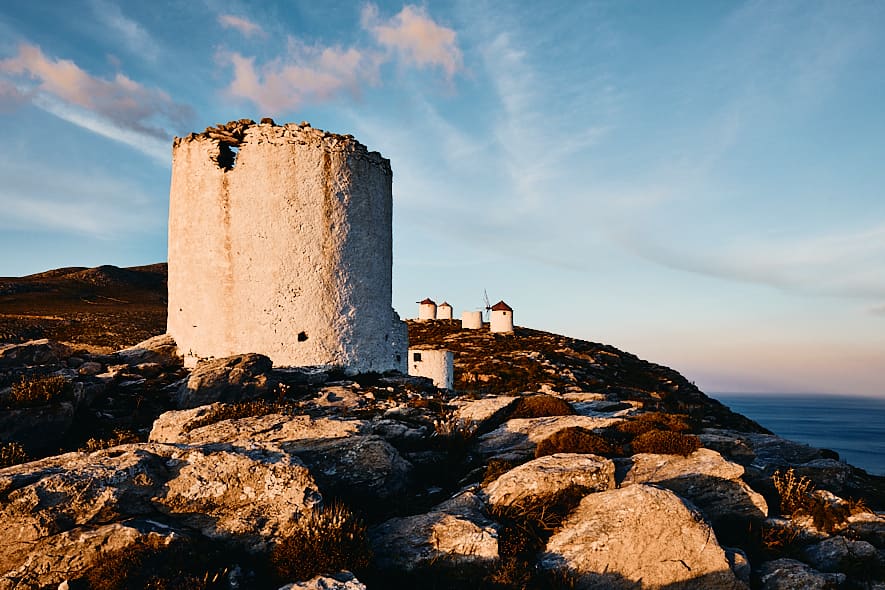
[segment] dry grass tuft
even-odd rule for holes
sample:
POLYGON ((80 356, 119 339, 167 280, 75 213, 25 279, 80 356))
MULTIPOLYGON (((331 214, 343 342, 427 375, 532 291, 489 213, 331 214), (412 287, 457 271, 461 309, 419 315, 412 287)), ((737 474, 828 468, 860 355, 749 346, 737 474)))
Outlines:
POLYGON ((12 385, 10 392, 7 398, 7 405, 12 408, 19 408, 30 407, 47 404, 57 400, 68 390, 68 381, 62 376, 23 377, 12 385))
POLYGON ((305 580, 322 573, 334 573, 345 570, 358 571, 368 567, 371 556, 366 534, 367 530, 363 521, 342 504, 334 503, 324 508, 314 510, 301 516, 294 531, 275 546, 271 554, 271 561, 279 578, 286 581, 305 580))
POLYGON ((79 450, 85 452, 93 452, 124 444, 137 443, 142 442, 137 433, 127 430, 115 429, 110 437, 104 438, 89 438, 86 442, 79 450))
POLYGON ((608 456, 620 453, 620 449, 602 436, 582 427, 570 427, 558 431, 538 444, 536 448, 535 457, 537 458, 558 453, 581 453, 608 456))
POLYGON ((536 418, 540 417, 574 415, 578 412, 566 401, 557 397, 545 394, 538 394, 520 398, 515 405, 513 411, 509 414, 509 419, 524 418, 536 418))
POLYGON ((27 462, 30 459, 21 444, 14 442, 7 443, 0 443, 0 468, 16 465, 27 462))
POLYGON ((152 536, 135 546, 105 554, 101 562, 87 572, 86 581, 90 590, 127 590, 131 588, 148 588, 152 590, 176 590, 184 588, 191 590, 207 590, 226 587, 227 568, 219 567, 220 553, 205 544, 185 539, 169 542, 159 537, 152 536))
POLYGON ((294 410, 293 406, 284 402, 271 402, 264 400, 253 400, 222 405, 211 409, 201 416, 186 425, 186 431, 191 431, 201 427, 227 420, 265 416, 271 414, 292 414, 294 410))
POLYGON ((785 472, 775 471, 772 477, 772 481, 778 493, 780 501, 780 512, 784 515, 792 515, 801 510, 809 510, 814 501, 812 494, 814 487, 810 479, 803 476, 797 476, 792 468, 785 472))
POLYGON ((690 432, 692 429, 689 423, 687 415, 677 414, 672 414, 661 412, 650 412, 641 414, 636 417, 620 423, 615 426, 621 432, 636 436, 655 430, 662 431, 668 431, 682 433, 690 432))
POLYGON ((700 448, 700 441, 697 436, 683 434, 676 432, 660 430, 650 430, 639 435, 632 441, 631 445, 633 453, 650 453, 680 455, 687 456, 700 448))

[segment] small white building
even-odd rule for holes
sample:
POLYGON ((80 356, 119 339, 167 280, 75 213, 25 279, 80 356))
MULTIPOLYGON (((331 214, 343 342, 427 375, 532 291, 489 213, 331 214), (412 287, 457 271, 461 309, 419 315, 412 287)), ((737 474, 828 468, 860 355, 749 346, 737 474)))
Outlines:
POLYGON ((431 378, 436 387, 449 390, 453 389, 454 382, 453 363, 453 351, 442 349, 418 348, 410 348, 408 352, 408 375, 431 378))
POLYGON ((453 319, 453 307, 445 301, 437 307, 436 319, 443 320, 449 320, 453 319))
POLYGON ((419 302, 419 312, 418 319, 419 321, 432 320, 436 320, 437 306, 433 300, 427 298, 419 302))
POLYGON ((482 315, 482 311, 463 311, 461 317, 462 329, 482 329, 483 325, 482 315))
POLYGON ((490 332, 497 333, 504 333, 513 332, 514 328, 513 319, 513 309, 502 300, 491 307, 490 322, 490 332))

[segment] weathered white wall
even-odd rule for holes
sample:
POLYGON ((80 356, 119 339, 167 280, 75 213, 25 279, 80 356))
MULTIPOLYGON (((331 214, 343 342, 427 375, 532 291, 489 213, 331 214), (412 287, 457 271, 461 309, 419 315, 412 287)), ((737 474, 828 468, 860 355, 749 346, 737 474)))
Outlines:
POLYGON ((267 354, 276 365, 314 365, 341 366, 350 372, 406 370, 407 328, 391 307, 392 261, 392 174, 389 161, 349 137, 326 133, 308 126, 263 124, 247 126, 233 169, 225 170, 216 163, 222 147, 204 133, 174 140, 169 225, 168 331, 190 360, 249 352, 267 354))
POLYGON ((436 319, 437 310, 437 306, 433 303, 420 303, 419 306, 419 311, 418 320, 422 321, 425 320, 432 320, 436 319))
POLYGON ((490 331, 502 333, 513 332, 514 325, 513 322, 513 312, 505 310, 492 310, 490 313, 490 331))
POLYGON ((437 307, 436 315, 436 319, 443 320, 451 320, 453 317, 453 307, 445 302, 437 307))
POLYGON ((461 317, 462 329, 481 329, 483 326, 482 315, 482 311, 463 311, 461 317))
POLYGON ((408 352, 408 375, 426 377, 432 379, 435 387, 452 390, 454 381, 453 372, 453 354, 450 350, 438 349, 411 348, 408 352), (416 360, 416 354, 420 355, 420 360, 416 360))

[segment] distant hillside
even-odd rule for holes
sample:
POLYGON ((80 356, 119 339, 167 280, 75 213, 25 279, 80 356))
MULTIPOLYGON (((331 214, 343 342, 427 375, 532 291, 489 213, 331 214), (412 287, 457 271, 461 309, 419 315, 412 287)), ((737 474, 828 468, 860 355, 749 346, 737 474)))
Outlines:
POLYGON ((70 267, 52 270, 23 277, 0 278, 0 342, 20 342, 32 339, 45 338, 100 348, 116 349, 130 345, 165 331, 166 317, 166 284, 167 266, 164 262, 150 265, 126 268, 107 265, 94 268, 70 267))

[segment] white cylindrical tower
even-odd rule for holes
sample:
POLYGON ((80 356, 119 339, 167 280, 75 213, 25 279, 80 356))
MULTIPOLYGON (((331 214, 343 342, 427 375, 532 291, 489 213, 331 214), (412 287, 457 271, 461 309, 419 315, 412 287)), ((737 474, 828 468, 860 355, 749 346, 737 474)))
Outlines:
POLYGON ((462 329, 481 329, 483 326, 482 315, 482 311, 463 311, 461 317, 462 329))
POLYGON ((504 333, 513 332, 514 328, 513 319, 513 309, 503 301, 500 301, 491 307, 490 320, 490 331, 494 333, 504 333))
POLYGON ((191 365, 196 359, 254 352, 268 355, 277 366, 339 366, 349 372, 406 370, 407 330, 392 308, 392 174, 389 161, 350 137, 327 133, 303 123, 278 126, 268 119, 259 124, 244 119, 174 140, 169 221, 168 330, 191 365))
POLYGON ((437 307, 436 319, 443 320, 449 320, 453 319, 453 309, 451 305, 446 302, 444 302, 437 307))
POLYGON ((452 390, 454 381, 453 370, 453 352, 444 349, 412 348, 408 350, 408 375, 426 377, 433 380, 434 385, 438 388, 452 390))
POLYGON ((419 312, 418 319, 419 321, 430 320, 436 320, 437 306, 433 300, 427 298, 419 302, 419 312))

